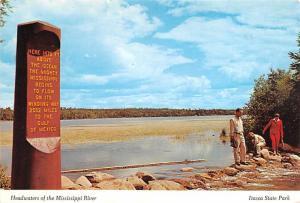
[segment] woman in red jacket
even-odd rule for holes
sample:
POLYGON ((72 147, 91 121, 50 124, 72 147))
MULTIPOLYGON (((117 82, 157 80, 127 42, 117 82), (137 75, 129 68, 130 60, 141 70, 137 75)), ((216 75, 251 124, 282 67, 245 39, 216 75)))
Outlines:
POLYGON ((272 143, 272 148, 274 152, 274 154, 278 154, 278 149, 280 141, 283 141, 283 134, 284 136, 283 129, 283 123, 281 119, 279 119, 279 115, 280 114, 276 113, 274 118, 270 120, 263 130, 263 135, 270 127, 270 136, 272 143))

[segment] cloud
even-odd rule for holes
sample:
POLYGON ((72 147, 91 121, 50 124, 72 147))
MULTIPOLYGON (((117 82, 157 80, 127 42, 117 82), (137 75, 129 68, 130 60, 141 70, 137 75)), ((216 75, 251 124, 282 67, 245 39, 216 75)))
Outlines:
POLYGON ((162 33, 156 33, 155 36, 160 39, 170 39, 193 44, 201 50, 204 54, 204 67, 210 69, 217 69, 219 72, 224 73, 229 76, 234 80, 243 80, 253 78, 259 74, 266 72, 270 67, 285 64, 288 52, 294 48, 295 44, 293 36, 297 36, 285 30, 279 30, 267 28, 256 28, 238 24, 234 22, 232 18, 210 19, 202 17, 191 17, 169 31, 162 33), (275 52, 279 57, 274 57, 275 52))
POLYGON ((281 0, 276 0, 268 1, 270 0, 254 1, 226 0, 177 0, 173 1, 165 0, 156 0, 161 4, 170 8, 168 13, 174 16, 184 16, 200 14, 204 12, 214 12, 236 16, 238 21, 245 24, 254 26, 281 27, 290 28, 294 28, 300 25, 297 19, 300 14, 300 5, 294 0, 283 1, 281 0))
POLYGON ((102 85, 108 82, 108 78, 101 76, 94 75, 90 74, 84 74, 78 79, 82 82, 95 84, 98 85, 100 85, 98 84, 102 85))
POLYGON ((147 45, 140 43, 130 43, 126 44, 120 44, 115 47, 115 51, 116 55, 119 60, 119 64, 124 68, 126 72, 138 78, 149 78, 156 77, 164 73, 168 69, 173 66, 182 64, 191 63, 193 62, 193 60, 185 57, 180 54, 177 50, 166 48, 155 45, 147 45))

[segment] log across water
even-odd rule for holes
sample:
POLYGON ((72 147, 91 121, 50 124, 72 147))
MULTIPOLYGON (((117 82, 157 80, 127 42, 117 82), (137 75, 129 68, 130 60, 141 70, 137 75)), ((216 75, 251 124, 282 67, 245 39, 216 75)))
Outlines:
POLYGON ((121 166, 104 167, 98 168, 82 169, 78 169, 62 171, 62 174, 71 173, 85 172, 100 171, 112 170, 125 169, 134 168, 149 167, 153 166, 170 165, 183 164, 187 164, 200 162, 204 162, 207 160, 203 159, 199 159, 195 160, 189 160, 179 161, 161 162, 144 164, 140 164, 121 166))

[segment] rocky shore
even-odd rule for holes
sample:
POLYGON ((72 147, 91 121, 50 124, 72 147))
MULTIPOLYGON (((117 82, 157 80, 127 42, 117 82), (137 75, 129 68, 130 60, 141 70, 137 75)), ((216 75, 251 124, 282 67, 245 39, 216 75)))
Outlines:
POLYGON ((300 157, 293 153, 281 153, 281 155, 274 155, 264 148, 261 153, 261 157, 257 158, 252 156, 252 154, 247 154, 248 165, 241 165, 237 166, 233 165, 219 170, 210 170, 204 173, 193 173, 194 169, 190 167, 181 169, 181 172, 190 174, 184 178, 162 179, 158 179, 152 174, 145 172, 138 172, 129 177, 120 179, 106 173, 94 172, 79 177, 73 181, 66 176, 62 176, 62 189, 72 189, 119 190, 300 190, 300 157))

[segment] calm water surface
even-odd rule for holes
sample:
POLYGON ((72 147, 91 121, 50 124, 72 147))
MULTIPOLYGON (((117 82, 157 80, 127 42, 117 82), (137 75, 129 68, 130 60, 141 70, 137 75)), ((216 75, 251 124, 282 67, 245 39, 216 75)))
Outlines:
MULTIPOLYGON (((121 166, 135 164, 144 164, 156 162, 178 161, 200 159, 205 159, 207 162, 196 163, 185 165, 178 165, 140 168, 134 169, 125 169, 110 171, 106 171, 118 177, 123 177, 131 175, 138 171, 147 171, 153 174, 159 178, 174 177, 189 175, 189 173, 181 173, 180 169, 184 167, 191 167, 195 168, 195 172, 207 170, 210 168, 218 168, 230 165, 233 162, 232 149, 229 144, 221 141, 218 136, 212 135, 219 135, 219 132, 207 131, 179 138, 174 136, 151 136, 128 141, 109 143, 95 143, 72 145, 62 145, 62 170, 76 169, 93 168, 111 166, 121 166)), ((8 168, 7 173, 10 174, 11 158, 11 147, 0 147, 0 163, 8 168)), ((93 123, 83 120, 63 121, 62 125, 67 126, 84 125, 96 125, 100 122, 97 118, 93 123)), ((67 174, 72 178, 78 177, 80 174, 67 174)), ((132 118, 123 122, 135 122, 132 118)), ((102 122, 117 122, 112 120, 108 119, 102 122)), ((221 118, 202 118, 201 119, 210 119, 217 120, 221 118)), ((189 117, 189 119, 199 119, 199 117, 189 117)), ((153 118, 147 118, 144 120, 153 119, 153 118)), ((175 119, 181 119, 179 116, 175 119)), ((139 120, 136 121, 143 122, 139 120)))
MULTIPOLYGON (((149 121, 165 121, 170 120, 174 121, 179 120, 193 121, 202 120, 224 120, 224 119, 228 120, 233 116, 222 115, 220 116, 198 116, 176 117, 149 117, 127 118, 110 118, 92 119, 88 119, 66 120, 61 120, 61 127, 83 126, 105 125, 108 124, 118 124, 137 123, 141 123, 149 121)), ((13 127, 13 122, 11 121, 0 121, 0 131, 4 132, 5 131, 12 131, 13 127)))

